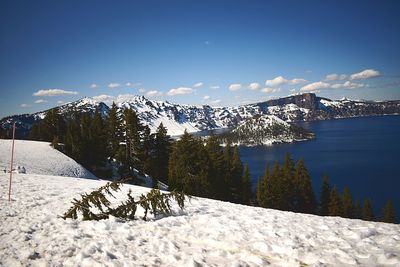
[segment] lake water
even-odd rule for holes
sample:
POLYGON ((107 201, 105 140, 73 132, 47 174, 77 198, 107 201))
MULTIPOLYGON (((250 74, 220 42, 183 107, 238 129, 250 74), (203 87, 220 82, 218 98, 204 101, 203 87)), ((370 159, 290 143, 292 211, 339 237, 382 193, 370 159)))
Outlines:
POLYGON ((258 177, 262 175, 267 163, 271 165, 277 160, 282 163, 285 153, 289 151, 295 160, 303 158, 311 175, 315 193, 319 196, 322 183, 322 178, 325 173, 329 176, 331 185, 336 184, 341 191, 345 185, 349 187, 354 199, 363 199, 367 197, 372 200, 375 214, 381 214, 381 210, 387 199, 391 198, 396 209, 397 219, 400 215, 400 120, 400 116, 384 116, 380 117, 368 117, 299 123, 299 125, 316 133, 316 140, 287 144, 279 144, 271 146, 240 147, 242 161, 249 165, 252 176, 254 188, 258 177))

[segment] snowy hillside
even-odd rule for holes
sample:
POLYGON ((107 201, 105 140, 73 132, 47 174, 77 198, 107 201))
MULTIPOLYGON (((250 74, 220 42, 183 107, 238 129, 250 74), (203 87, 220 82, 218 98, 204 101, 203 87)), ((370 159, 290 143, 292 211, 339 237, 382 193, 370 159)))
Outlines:
MULTIPOLYGON (((174 216, 148 221, 137 220, 126 222, 113 218, 101 221, 84 221, 64 220, 57 216, 62 215, 70 205, 71 200, 80 193, 87 192, 104 184, 104 181, 23 174, 16 174, 14 179, 12 200, 9 204, 6 199, 7 189, 7 175, 0 174, 0 266, 193 266, 400 266, 400 225, 353 220, 334 217, 321 217, 245 206, 207 199, 195 198, 186 204, 186 208, 182 213, 176 206, 174 216)), ((134 186, 125 186, 121 194, 125 194, 131 188, 135 197, 150 189, 134 186)))
POLYGON ((281 143, 298 141, 302 141, 314 138, 314 134, 304 129, 284 121, 273 115, 257 115, 239 123, 239 125, 230 132, 222 135, 221 138, 225 141, 229 140, 232 144, 241 145, 246 145, 250 146, 255 145, 269 145, 277 143, 281 143))
MULTIPOLYGON (((60 176, 80 177, 83 178, 96 179, 96 177, 91 173, 75 161, 57 150, 53 149, 50 145, 50 143, 45 142, 31 141, 15 140, 15 148, 14 169, 25 169, 27 174, 38 174, 60 176)), ((5 169, 9 172, 10 165, 12 140, 4 140, 0 139, 0 165, 2 173, 5 169)))

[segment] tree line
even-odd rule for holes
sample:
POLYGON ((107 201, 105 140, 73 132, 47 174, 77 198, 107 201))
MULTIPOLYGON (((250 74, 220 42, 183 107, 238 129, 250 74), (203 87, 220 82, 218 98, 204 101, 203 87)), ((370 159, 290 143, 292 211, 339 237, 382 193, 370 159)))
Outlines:
MULTIPOLYGON (((227 143, 221 147, 219 136, 211 136, 205 141, 186 132, 175 142, 167 134, 167 129, 160 123, 155 133, 151 133, 150 128, 142 124, 134 109, 125 109, 121 114, 114 102, 109 113, 104 119, 98 110, 93 114, 75 112, 64 118, 57 109, 50 110, 43 120, 33 126, 30 133, 30 139, 52 142, 52 145, 77 161, 102 178, 111 178, 113 168, 117 168, 120 178, 135 177, 134 170, 150 175, 154 180, 155 185, 157 180, 168 184, 170 190, 178 190, 190 195, 210 198, 237 203, 296 212, 370 220, 376 220, 370 200, 364 200, 362 207, 359 201, 353 201, 349 188, 345 187, 341 195, 336 186, 331 187, 327 175, 324 179, 318 202, 311 184, 311 178, 303 160, 294 161, 288 153, 285 157, 282 166, 276 161, 271 168, 267 165, 263 176, 258 179, 256 191, 252 192, 250 169, 241 161, 238 147, 227 143)), ((381 221, 392 222, 396 220, 392 201, 388 201, 383 211, 381 221)))

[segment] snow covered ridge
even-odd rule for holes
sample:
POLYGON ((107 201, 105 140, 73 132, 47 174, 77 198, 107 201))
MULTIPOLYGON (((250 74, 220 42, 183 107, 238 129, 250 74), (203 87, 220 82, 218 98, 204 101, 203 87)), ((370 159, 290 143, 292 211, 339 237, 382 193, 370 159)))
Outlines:
MULTIPOLYGON (((126 96, 117 98, 116 103, 121 113, 125 108, 132 108, 137 112, 142 122, 150 127, 153 132, 161 122, 167 127, 169 135, 181 135, 185 129, 189 132, 194 132, 214 129, 235 127, 240 122, 255 115, 274 115, 283 120, 295 122, 364 116, 395 114, 400 114, 400 100, 392 101, 379 101, 379 102, 343 99, 334 101, 326 98, 318 97, 312 93, 300 94, 242 106, 230 107, 212 107, 207 105, 197 106, 171 103, 167 101, 158 101, 150 100, 142 96, 126 96)), ((103 116, 107 115, 110 108, 104 103, 91 98, 83 98, 83 99, 63 105, 59 107, 60 112, 67 118, 73 111, 94 113, 95 110, 99 110, 103 116)), ((45 111, 39 113, 12 116, 0 119, 0 128, 10 128, 13 122, 17 122, 18 132, 22 138, 28 132, 33 123, 43 119, 45 111)))
MULTIPOLYGON (((58 217, 65 212, 73 198, 84 192, 89 192, 106 183, 104 181, 62 177, 19 174, 14 175, 12 202, 8 203, 5 197, 7 192, 7 176, 1 173, 0 178, 0 249, 0 266, 182 266, 388 266, 400 266, 400 225, 345 219, 337 217, 324 217, 245 206, 219 201, 194 197, 186 203, 183 213, 177 206, 173 206, 174 215, 156 220, 152 219, 146 222, 140 219, 126 222, 112 218, 100 221, 64 220, 58 217)), ((130 188, 135 198, 151 189, 128 185, 120 193, 124 196, 130 188)))
MULTIPOLYGON (((93 174, 75 161, 59 151, 52 148, 48 142, 16 140, 15 145, 14 169, 17 173, 22 171, 18 171, 24 169, 26 174, 36 174, 61 176, 78 177, 92 179, 98 179, 93 174)), ((4 140, 0 139, 0 165, 2 173, 9 172, 10 167, 12 140, 4 140)))
POLYGON ((271 145, 277 143, 287 143, 297 141, 302 141, 311 139, 315 137, 314 134, 302 128, 284 121, 273 115, 257 115, 238 123, 240 124, 229 133, 223 134, 219 137, 225 142, 229 141, 235 145, 244 145, 248 146, 259 145, 271 145))

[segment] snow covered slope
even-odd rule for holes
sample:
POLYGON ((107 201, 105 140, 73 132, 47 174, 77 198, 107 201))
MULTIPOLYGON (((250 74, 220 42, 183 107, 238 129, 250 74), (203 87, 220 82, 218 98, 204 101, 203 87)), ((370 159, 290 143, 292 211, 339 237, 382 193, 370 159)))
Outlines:
MULTIPOLYGON (((94 175, 72 159, 57 150, 53 149, 48 142, 16 140, 15 143, 15 148, 14 169, 18 169, 18 165, 20 169, 24 168, 27 174, 37 174, 61 176, 79 177, 93 179, 97 179, 94 175)), ((0 139, 0 165, 2 173, 5 169, 9 172, 10 165, 12 140, 4 140, 0 139)))
MULTIPOLYGON (((80 193, 87 192, 104 184, 104 181, 90 180, 86 179, 16 174, 14 179, 12 200, 9 204, 6 199, 7 178, 5 174, 0 174, 0 266, 179 266, 400 266, 400 225, 353 220, 334 217, 321 217, 245 206, 207 199, 193 198, 182 213, 174 206, 175 215, 145 222, 141 220, 125 222, 112 218, 101 221, 84 221, 64 220, 58 217, 69 207, 70 201, 80 193)), ((127 185, 120 194, 125 194, 131 188, 135 197, 150 189, 127 185)))
POLYGON ((302 141, 314 138, 314 134, 304 129, 284 121, 273 115, 256 115, 253 117, 245 120, 239 123, 240 124, 229 133, 222 135, 222 139, 228 138, 232 144, 243 145, 271 145, 277 143, 281 143, 298 141, 302 141))

